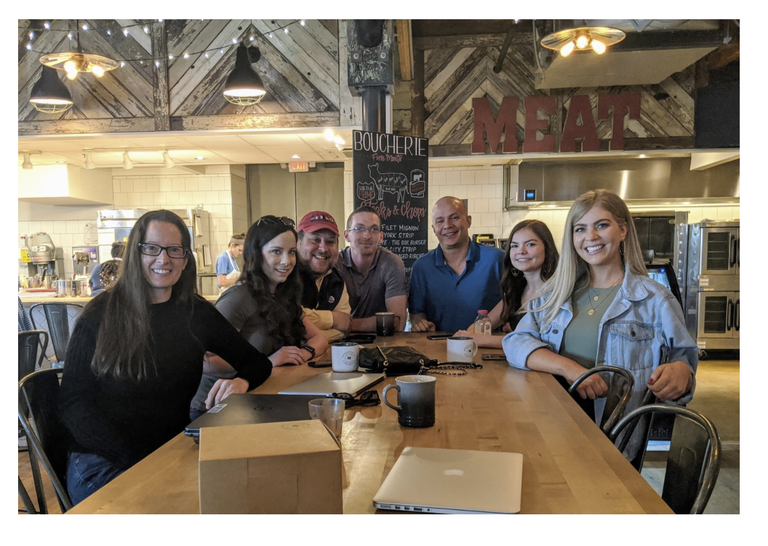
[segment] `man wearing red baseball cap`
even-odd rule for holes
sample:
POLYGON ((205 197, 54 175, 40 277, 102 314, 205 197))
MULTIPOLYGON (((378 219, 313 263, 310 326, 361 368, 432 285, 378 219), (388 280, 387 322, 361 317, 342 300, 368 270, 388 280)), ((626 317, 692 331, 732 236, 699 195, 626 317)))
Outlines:
POLYGON ((333 266, 338 258, 338 243, 339 233, 337 225, 333 217, 325 211, 311 211, 302 217, 297 227, 298 239, 297 246, 299 269, 304 287, 302 302, 306 316, 324 333, 330 342, 345 337, 351 326, 349 297, 343 278, 333 266))

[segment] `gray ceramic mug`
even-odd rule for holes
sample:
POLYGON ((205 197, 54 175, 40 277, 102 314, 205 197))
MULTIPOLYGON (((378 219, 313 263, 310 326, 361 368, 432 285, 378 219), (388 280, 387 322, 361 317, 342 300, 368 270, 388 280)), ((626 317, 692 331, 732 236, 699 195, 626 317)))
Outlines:
POLYGON ((398 421, 401 426, 414 427, 429 427, 434 425, 435 419, 435 376, 410 375, 396 378, 396 383, 385 386, 382 392, 382 397, 385 404, 398 412, 398 421), (390 389, 395 389, 397 393, 397 406, 392 405, 387 398, 387 394, 390 389))

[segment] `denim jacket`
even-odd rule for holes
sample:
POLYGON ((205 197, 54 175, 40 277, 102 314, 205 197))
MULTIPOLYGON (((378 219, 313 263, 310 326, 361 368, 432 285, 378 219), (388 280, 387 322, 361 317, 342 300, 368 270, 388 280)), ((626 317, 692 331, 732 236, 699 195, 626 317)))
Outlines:
MULTIPOLYGON (((627 266, 622 285, 617 296, 607 309, 599 325, 596 366, 609 365, 630 369, 635 381, 634 390, 627 411, 637 407, 645 392, 651 373, 661 364, 679 361, 685 362, 694 374, 698 363, 698 347, 686 330, 681 305, 667 288, 645 276, 634 275, 627 266)), ((540 348, 546 348, 559 354, 565 330, 574 316, 570 298, 561 307, 554 320, 544 329, 539 329, 543 312, 525 313, 515 331, 505 336, 502 345, 508 361, 512 367, 528 370, 526 364, 529 354, 540 348)), ((679 399, 671 402, 681 405, 687 404, 692 398, 695 387, 695 378, 691 390, 679 399)), ((600 421, 604 399, 599 399, 595 403, 596 422, 600 421)), ((634 450, 640 441, 633 438, 626 451, 634 450)), ((544 300, 538 297, 533 303, 533 308, 540 306, 544 300)))

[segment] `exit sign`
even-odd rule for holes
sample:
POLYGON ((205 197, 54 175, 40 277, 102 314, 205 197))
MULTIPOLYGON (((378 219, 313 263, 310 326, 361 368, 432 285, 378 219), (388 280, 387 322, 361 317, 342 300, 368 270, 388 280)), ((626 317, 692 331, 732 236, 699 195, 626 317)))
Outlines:
POLYGON ((309 166, 308 162, 304 161, 292 161, 289 165, 289 172, 309 172, 309 166))

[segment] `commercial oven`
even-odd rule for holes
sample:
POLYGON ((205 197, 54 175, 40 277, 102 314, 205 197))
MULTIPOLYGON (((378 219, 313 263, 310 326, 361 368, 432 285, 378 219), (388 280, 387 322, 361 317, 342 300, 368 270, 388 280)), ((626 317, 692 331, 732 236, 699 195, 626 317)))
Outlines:
POLYGON ((680 277, 685 285, 680 289, 683 295, 686 326, 701 351, 710 350, 738 350, 740 346, 739 338, 740 320, 740 226, 738 221, 716 221, 706 220, 699 223, 687 225, 680 233, 680 238, 685 240, 683 251, 678 257, 678 263, 685 265, 685 274, 680 277))

